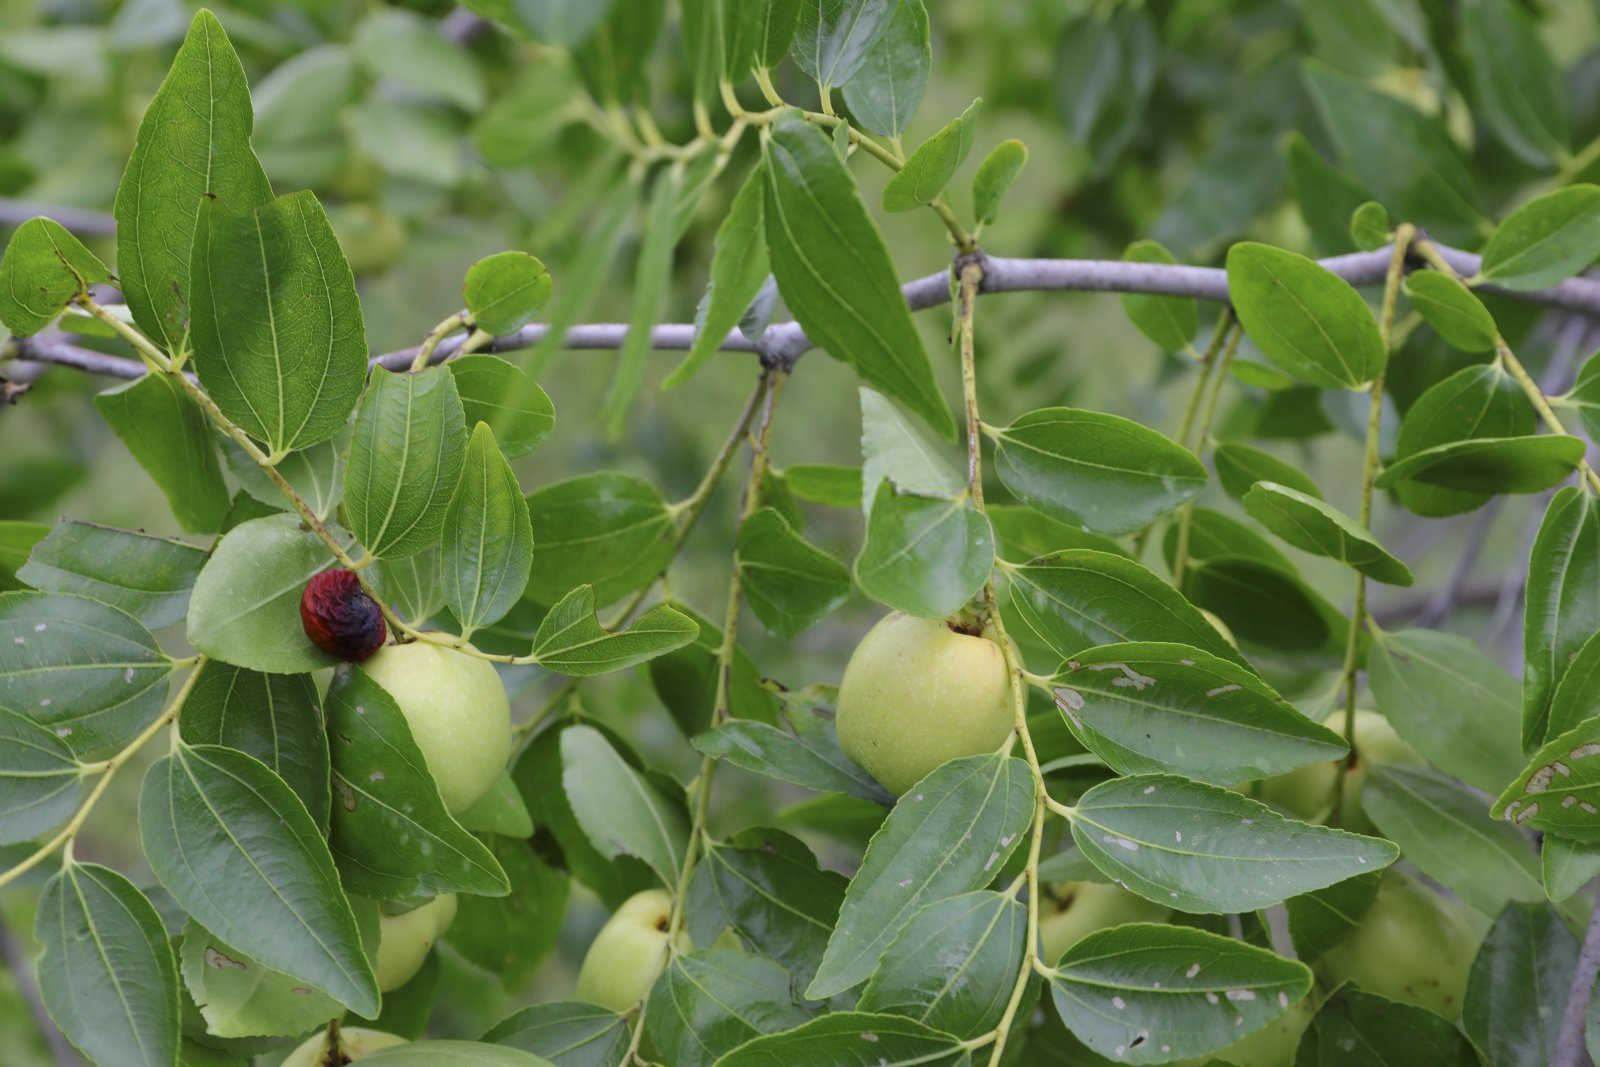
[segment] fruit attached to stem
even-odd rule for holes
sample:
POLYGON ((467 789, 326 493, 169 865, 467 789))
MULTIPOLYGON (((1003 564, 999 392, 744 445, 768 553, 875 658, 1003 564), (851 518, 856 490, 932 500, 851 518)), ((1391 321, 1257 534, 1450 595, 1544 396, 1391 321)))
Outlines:
POLYGON ((455 893, 447 893, 434 898, 422 906, 400 914, 381 916, 379 944, 375 969, 380 991, 389 992, 405 984, 418 972, 435 942, 448 930, 456 915, 457 899, 455 893))
MULTIPOLYGON (((670 927, 672 898, 665 890, 653 889, 637 893, 624 902, 596 935, 582 963, 575 988, 576 999, 601 1006, 620 1013, 629 1010, 645 996, 665 967, 668 957, 668 931, 670 927)), ((677 947, 682 953, 693 950, 686 934, 680 931, 677 947)))

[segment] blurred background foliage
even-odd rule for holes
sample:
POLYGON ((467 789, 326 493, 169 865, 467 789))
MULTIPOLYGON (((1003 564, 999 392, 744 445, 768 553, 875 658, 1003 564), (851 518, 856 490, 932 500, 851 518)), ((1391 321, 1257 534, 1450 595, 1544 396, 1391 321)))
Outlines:
MULTIPOLYGON (((1505 1, 1531 18, 1550 78, 1511 95, 1539 103, 1537 133, 1481 104, 1491 80, 1470 0, 929 0, 935 64, 927 95, 904 140, 915 145, 981 95, 980 151, 1009 136, 1024 140, 1032 157, 983 244, 993 255, 1118 258, 1129 241, 1153 236, 1185 262, 1215 265, 1230 242, 1247 237, 1322 256, 1355 250, 1345 225, 1352 207, 1375 194, 1449 243, 1476 248, 1490 220, 1555 183, 1600 178, 1600 162, 1580 149, 1600 134, 1600 4, 1590 0, 1505 1), (1418 173, 1443 174, 1447 190, 1412 181, 1418 173)), ((243 59, 255 94, 257 149, 278 193, 310 187, 326 205, 359 281, 373 351, 408 346, 458 306, 463 272, 476 258, 511 247, 533 251, 553 269, 558 293, 603 212, 620 199, 633 206, 579 321, 625 321, 644 205, 624 156, 584 118, 594 113, 567 53, 516 39, 444 1, 234 0, 212 5, 243 59)), ((0 198, 107 213, 139 119, 197 6, 183 0, 0 0, 0 198)), ((1189 360, 1156 350, 1105 294, 987 296, 979 314, 980 391, 991 422, 1051 403, 1099 408, 1172 430, 1189 383, 1189 360)), ((757 377, 748 354, 723 354, 682 391, 656 390, 678 355, 653 355, 644 396, 622 434, 608 436, 595 417, 613 373, 614 352, 554 353, 539 374, 559 413, 556 434, 517 471, 527 490, 584 471, 614 467, 649 477, 672 499, 689 494, 757 377)), ((0 414, 0 520, 52 521, 62 515, 177 535, 161 495, 87 402, 107 381, 56 368, 0 414)), ((1417 591, 1377 591, 1379 620, 1419 620, 1470 634, 1511 667, 1519 662, 1520 570, 1541 507, 1494 503, 1479 513, 1432 521, 1380 506, 1377 534, 1417 569, 1417 591)), ((1331 489, 1332 502, 1353 512, 1365 398, 1286 386, 1246 345, 1215 431, 1219 438, 1253 436, 1331 489)), ((431 1022, 440 1036, 474 1036, 528 998, 562 996, 602 909, 576 897, 536 974, 510 990, 447 948, 440 980, 455 991, 431 1022)), ((813 354, 788 385, 773 441, 775 463, 860 463, 856 380, 841 363, 813 354)), ((617 725, 662 769, 686 780, 698 760, 643 669, 585 686, 584 713, 617 725)), ((836 682, 847 652, 879 610, 862 599, 793 641, 777 641, 750 621, 741 637, 762 673, 794 688, 836 682)), ((713 231, 756 152, 748 135, 695 209, 674 256, 665 319, 688 322, 704 289, 713 231)), ((1550 394, 1561 392, 1598 339, 1586 324, 1496 300, 1496 320, 1550 394)), ((672 596, 706 613, 723 601, 737 503, 731 484, 722 489, 671 573, 672 596)), ((14 1066, 52 1062, 8 967, 32 951, 29 893, 3 899, 8 971, 0 976, 0 1059, 14 1066)), ((691 90, 672 13, 649 68, 649 112, 668 141, 692 137, 691 90)), ((1427 386, 1476 358, 1447 348, 1422 327, 1392 365, 1393 420, 1427 386)), ((919 212, 878 218, 904 277, 940 270, 952 251, 940 226, 919 212)), ((116 782, 125 802, 102 805, 84 852, 135 873, 131 774, 116 782)), ((780 802, 772 784, 743 775, 719 793, 718 834, 764 818, 780 802)), ((854 555, 862 524, 849 512, 805 508, 808 536, 845 559, 854 555)), ((1294 553, 1304 576, 1338 604, 1348 597, 1341 565, 1294 553)), ((853 848, 848 811, 834 811, 830 838, 805 835, 844 866, 853 848)), ((787 99, 814 108, 814 87, 787 64, 775 80, 787 99)), ((946 352, 947 312, 917 317, 932 352, 946 352)), ((853 163, 871 205, 888 173, 861 155, 853 163)), ((519 705, 528 713, 551 687, 527 675, 519 705)), ((955 359, 935 359, 948 396, 958 395, 955 359)), ((966 179, 951 184, 954 207, 965 216, 966 179)), ((77 229, 110 262, 111 240, 77 229)), ((1233 509, 1215 487, 1201 503, 1233 509)), ((0 584, 16 563, 0 553, 0 584)))

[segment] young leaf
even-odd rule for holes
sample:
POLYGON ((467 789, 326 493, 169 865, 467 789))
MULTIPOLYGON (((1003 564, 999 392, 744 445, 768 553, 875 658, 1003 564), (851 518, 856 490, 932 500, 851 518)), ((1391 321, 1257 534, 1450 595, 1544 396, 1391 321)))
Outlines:
POLYGON ((887 480, 880 482, 861 551, 854 564, 855 579, 862 591, 875 600, 913 615, 936 617, 952 614, 970 599, 989 577, 994 558, 993 533, 986 516, 966 495, 950 499, 895 492, 887 480))
POLYGON ((549 300, 553 286, 549 271, 541 261, 526 252, 510 250, 480 259, 469 268, 463 283, 463 301, 474 325, 490 334, 503 335, 514 332, 538 314, 549 300))
POLYGON ((130 616, 108 605, 76 596, 25 592, 0 593, 0 705, 53 732, 79 760, 88 761, 111 757, 161 713, 173 665, 146 628, 130 616))
POLYGON ((1227 1046, 1276 1018, 1311 990, 1311 972, 1303 964, 1231 938, 1181 926, 1132 923, 1090 933, 1067 950, 1048 979, 1055 1008, 1068 1028, 1092 1050, 1125 1063, 1167 1063, 1179 1056, 1195 1056, 1227 1046))
POLYGON ((716 1067, 766 1067, 771 1064, 805 1063, 809 1067, 856 1067, 867 1062, 879 1067, 958 1067, 970 1063, 970 1053, 957 1038, 902 1016, 848 1011, 825 1015, 792 1030, 755 1039, 719 1058, 716 1067))
POLYGON ((1314 498, 1321 499, 1323 495, 1315 482, 1298 467, 1270 453, 1246 444, 1231 442, 1217 446, 1213 456, 1219 482, 1228 494, 1236 499, 1241 498, 1259 481, 1272 481, 1314 498))
POLYGON ((527 502, 507 459, 502 455, 487 424, 479 422, 470 437, 459 483, 444 515, 441 557, 441 580, 446 602, 466 633, 498 621, 518 603, 526 586, 534 550, 527 502))
POLYGON ((553 604, 580 585, 593 584, 597 603, 608 604, 653 579, 673 556, 674 520, 660 494, 650 483, 629 474, 603 471, 547 486, 527 496, 534 537, 534 556, 526 595, 538 603, 553 604))
POLYGON ((555 1001, 529 1006, 499 1022, 483 1035, 483 1041, 507 1046, 545 1057, 565 1057, 573 1067, 607 1067, 621 1063, 629 1045, 629 1026, 622 1016, 594 1005, 573 1001, 555 1001))
MULTIPOLYGON (((117 270, 124 296, 139 328, 168 350, 178 349, 190 320, 190 257, 202 198, 243 216, 273 200, 268 179, 249 144, 253 115, 245 73, 220 23, 207 9, 197 12, 166 76, 141 120, 137 138, 116 193, 117 270)), ((359 316, 343 328, 361 331, 359 316)), ((229 329, 246 325, 235 320, 229 329)))
POLYGON ((1376 580, 1399 586, 1410 586, 1414 580, 1409 568, 1385 549, 1371 534, 1341 512, 1317 498, 1271 481, 1258 481, 1241 499, 1245 512, 1288 543, 1310 553, 1335 559, 1376 580))
MULTIPOLYGON (((1192 343, 1198 330, 1197 302, 1190 298, 1145 295, 1128 293, 1120 296, 1124 312, 1139 330, 1154 343, 1166 351, 1180 351, 1192 343)), ((1128 245, 1123 254, 1123 261, 1141 263, 1176 264, 1176 260, 1166 248, 1156 241, 1140 240, 1128 245)))
POLYGON ((972 194, 974 215, 980 225, 991 225, 997 217, 1000 204, 1028 159, 1028 149, 1022 141, 1013 138, 999 143, 981 162, 974 176, 972 194))
MULTIPOLYGON (((1395 445, 1395 462, 1431 448, 1479 438, 1514 438, 1532 435, 1536 428, 1536 415, 1515 380, 1495 364, 1466 367, 1431 386, 1407 409, 1395 445)), ((1490 493, 1448 488, 1412 480, 1395 485, 1395 493, 1406 508, 1419 515, 1441 517, 1475 509, 1490 500, 1490 493)))
POLYGON ((667 798, 637 770, 628 765, 599 731, 587 725, 574 725, 561 731, 562 784, 580 827, 599 850, 611 858, 626 854, 643 860, 668 887, 676 885, 690 828, 679 797, 667 798))
POLYGON ((178 974, 160 916, 148 900, 126 877, 106 867, 70 861, 45 885, 38 902, 34 931, 44 950, 39 965, 39 991, 50 1016, 74 1046, 98 1063, 155 1066, 176 1063, 180 1036, 178 974))
POLYGON ((731 763, 746 770, 820 792, 841 792, 887 806, 893 805, 893 797, 840 750, 830 723, 818 718, 819 727, 803 732, 798 729, 793 733, 762 722, 732 721, 694 737, 693 744, 702 754, 731 763))
POLYGON ((1491 314, 1479 299, 1458 279, 1434 270, 1421 270, 1408 275, 1403 285, 1405 292, 1425 321, 1449 344, 1464 351, 1480 352, 1493 350, 1498 332, 1491 314))
POLYGON ((33 546, 28 562, 17 570, 17 577, 40 591, 77 594, 120 608, 151 629, 166 626, 184 617, 192 587, 205 559, 205 551, 182 542, 122 529, 62 518, 45 538, 33 546))
POLYGON ((907 159, 904 165, 889 181, 883 193, 883 208, 889 212, 906 211, 930 202, 939 197, 956 170, 970 153, 975 136, 978 113, 982 102, 980 98, 974 101, 963 113, 921 144, 907 159))
POLYGON ((897 0, 801 0, 791 51, 798 66, 822 87, 823 92, 846 84, 865 63, 873 45, 888 26, 896 12, 897 0))
POLYGON ((1600 186, 1589 184, 1571 185, 1523 204, 1500 224, 1484 249, 1481 273, 1484 280, 1512 290, 1531 290, 1553 286, 1589 266, 1600 253, 1600 186))
MULTIPOLYGON (((643 382, 644 365, 650 351, 652 329, 661 317, 660 311, 666 296, 677 233, 674 214, 683 176, 675 169, 666 169, 658 174, 651 187, 633 282, 629 327, 617 356, 616 366, 600 415, 611 439, 620 438, 643 382)), ((708 9, 713 0, 701 0, 708 9)))
POLYGON ((106 266, 59 223, 44 217, 35 217, 24 222, 15 229, 0 259, 0 324, 17 337, 35 334, 49 325, 77 296, 87 293, 89 285, 110 281, 110 273, 106 266))
POLYGON ((736 195, 716 233, 704 317, 697 325, 694 343, 685 359, 663 382, 663 389, 674 388, 688 380, 718 348, 729 332, 735 328, 761 289, 770 272, 764 227, 765 178, 759 162, 736 195))
POLYGON ((445 101, 472 113, 483 108, 488 96, 483 76, 472 54, 438 32, 435 25, 414 12, 381 7, 355 25, 351 40, 351 51, 374 79, 385 79, 418 96, 445 101))
POLYGON ((463 464, 466 441, 465 415, 452 373, 441 366, 412 373, 396 373, 376 368, 356 416, 347 472, 344 517, 360 542, 375 556, 405 556, 424 550, 438 541, 463 464))
POLYGON ((1263 907, 1394 863, 1399 851, 1387 841, 1286 819, 1265 805, 1232 792, 1174 776, 1157 774, 1122 777, 1098 784, 1082 795, 1071 817, 1073 839, 1101 872, 1147 899, 1190 913, 1225 913, 1263 907))
POLYGON ((1459 1029, 1451 1022, 1423 1008, 1362 992, 1346 984, 1325 1001, 1300 1042, 1295 1067, 1394 1067, 1424 1063, 1441 1067, 1479 1067, 1480 1057, 1459 1029))
POLYGON ((850 883, 823 961, 805 993, 810 1000, 828 997, 852 988, 871 976, 886 948, 924 905, 984 886, 996 876, 1025 833, 1033 812, 1034 783, 1022 761, 997 754, 953 759, 930 773, 901 798, 867 848, 860 869, 850 883))
POLYGON ((755 1038, 806 1023, 810 1014, 793 1002, 788 972, 770 960, 736 950, 715 948, 686 955, 674 955, 654 986, 643 1024, 642 1050, 650 1061, 692 1067, 709 1067, 718 1057, 755 1038))
POLYGON ((162 491, 180 526, 192 532, 212 532, 218 529, 229 506, 229 496, 216 453, 215 440, 204 413, 193 400, 163 374, 152 373, 94 396, 94 406, 162 491))
MULTIPOLYGON (((763 143, 765 186, 764 225, 773 270, 782 295, 807 335, 820 347, 853 366, 867 383, 906 405, 946 438, 955 437, 955 424, 936 383, 929 360, 908 309, 883 240, 862 205, 854 180, 821 133, 796 116, 780 117, 763 143)), ((855 0, 807 0, 808 8, 845 6, 855 0)), ((891 11, 889 0, 860 0, 891 11)))
POLYGON ((1244 329, 1271 362, 1300 381, 1326 389, 1362 388, 1382 371, 1386 358, 1376 322, 1362 297, 1345 281, 1304 256, 1262 244, 1242 242, 1231 247, 1226 258, 1230 295, 1244 329))
POLYGON ((1583 489, 1569 487, 1558 492, 1548 507, 1530 556, 1524 618, 1523 751, 1531 751, 1551 736, 1548 725, 1552 695, 1575 655, 1592 634, 1600 630, 1600 504, 1583 489))
POLYGON ((860 70, 844 84, 843 96, 855 123, 862 128, 887 137, 900 136, 920 104, 926 87, 931 61, 931 50, 928 14, 923 0, 897 0, 891 20, 868 52, 860 70))
POLYGON ((547 612, 534 638, 532 651, 541 666, 550 671, 576 676, 586 676, 623 670, 690 643, 699 631, 694 621, 666 604, 658 605, 637 618, 627 630, 608 634, 595 619, 595 599, 592 587, 585 585, 572 590, 547 612))
POLYGON ((82 794, 82 774, 77 760, 70 749, 55 733, 8 709, 0 708, 0 846, 30 841, 66 821, 77 810, 82 794))
POLYGON ((1109 644, 1076 653, 1050 682, 1054 701, 1080 741, 1114 769, 1125 774, 1173 772, 1222 785, 1281 774, 1304 764, 1340 758, 1348 749, 1340 735, 1309 720, 1246 668, 1187 645, 1166 643, 1109 644))
POLYGON ((1578 960, 1579 944, 1554 908, 1542 902, 1534 904, 1509 903, 1497 918, 1474 959, 1462 1009, 1462 1023, 1469 1038, 1496 1067, 1542 1067, 1553 1058, 1562 1013, 1549 1009, 1569 991, 1578 960))
POLYGON ((1588 719, 1566 733, 1553 737, 1532 754, 1524 771, 1497 797, 1490 814, 1531 830, 1557 834, 1584 844, 1600 844, 1600 759, 1600 719, 1588 719))
POLYGON ((463 408, 466 426, 486 422, 494 431, 500 450, 508 460, 530 453, 555 427, 554 407, 545 391, 513 364, 497 356, 485 353, 474 353, 451 359, 446 365, 454 377, 463 408))
POLYGON ((1206 471, 1193 454, 1157 432, 1131 420, 1094 411, 1059 407, 1038 409, 1021 416, 1009 427, 989 431, 996 443, 995 469, 1000 479, 1021 501, 1059 520, 1100 533, 1116 535, 1135 531, 1195 496, 1206 485, 1206 471))
POLYGON ((737 562, 743 590, 757 616, 774 633, 790 639, 839 606, 850 594, 850 575, 842 564, 798 535, 783 516, 772 507, 763 507, 741 525, 737 543, 737 562))
POLYGON ((362 951, 360 935, 326 844, 303 804, 280 778, 251 756, 221 746, 180 744, 172 754, 157 761, 146 775, 139 803, 139 822, 144 853, 158 881, 195 920, 255 960, 305 981, 361 1014, 375 1015, 380 998, 373 972, 362 951), (192 864, 204 856, 204 875, 192 864))

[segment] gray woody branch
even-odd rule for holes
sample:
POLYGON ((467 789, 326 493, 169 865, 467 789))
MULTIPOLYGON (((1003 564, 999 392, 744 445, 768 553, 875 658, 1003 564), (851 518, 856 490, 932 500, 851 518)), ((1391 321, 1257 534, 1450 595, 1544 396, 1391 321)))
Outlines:
MULTIPOLYGON (((1219 301, 1228 300, 1227 273, 1219 268, 1097 260, 984 257, 983 292, 1036 291, 1090 291, 1168 295, 1219 301)), ((57 335, 18 339, 15 357, 39 364, 61 364, 112 377, 135 378, 145 372, 141 363, 84 349, 57 335)), ((1547 289, 1522 292, 1483 287, 1516 298, 1600 319, 1600 279, 1574 278, 1547 289)), ((769 327, 757 342, 734 330, 721 343, 722 350, 761 353, 774 360, 792 362, 813 346, 799 324, 791 321, 769 327)), ((1388 248, 1320 260, 1321 265, 1354 286, 1382 283, 1391 253, 1388 248)), ((629 328, 626 323, 577 325, 567 331, 563 348, 571 350, 620 348, 629 328)), ((947 270, 909 281, 901 289, 913 311, 945 304, 950 299, 947 270)), ((686 350, 693 345, 695 325, 675 322, 652 327, 652 348, 659 350, 686 350)), ((484 351, 503 352, 529 348, 543 340, 549 328, 543 324, 532 324, 483 346, 484 351)), ((1480 268, 1479 256, 1442 246, 1442 253, 1462 276, 1474 276, 1480 268)), ((408 367, 418 350, 414 347, 376 356, 371 362, 397 371, 408 367)), ((461 333, 437 346, 433 361, 445 360, 458 349, 467 335, 461 333)))

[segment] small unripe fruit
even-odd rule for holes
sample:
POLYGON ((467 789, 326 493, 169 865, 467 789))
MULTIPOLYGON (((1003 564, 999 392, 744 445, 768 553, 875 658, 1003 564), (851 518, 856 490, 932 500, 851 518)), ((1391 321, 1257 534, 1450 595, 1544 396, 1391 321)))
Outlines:
POLYGON ((1071 882, 1058 887, 1053 912, 1049 901, 1039 923, 1041 958, 1052 965, 1076 942, 1098 930, 1133 922, 1164 922, 1171 916, 1171 909, 1147 900, 1113 884, 1089 882, 1071 882))
POLYGON ((373 655, 383 644, 387 636, 386 625, 377 602, 365 591, 354 571, 330 569, 313 576, 306 585, 301 598, 300 611, 303 628, 313 644, 326 653, 347 662, 361 662, 373 655))
POLYGON ((509 699, 495 669, 488 661, 427 641, 386 646, 359 667, 392 696, 404 716, 449 812, 461 813, 484 795, 507 766, 511 747, 509 699))
POLYGON ((337 1054, 330 1055, 327 1046, 328 1035, 325 1030, 320 1030, 294 1049, 282 1062, 280 1067, 338 1067, 384 1049, 407 1043, 406 1039, 389 1033, 358 1027, 340 1027, 337 1054))
POLYGON ((845 669, 838 696, 836 725, 841 749, 892 793, 901 794, 939 765, 952 759, 995 751, 1014 727, 1009 681, 1001 647, 988 637, 956 629, 944 620, 920 618, 896 612, 879 621, 861 640, 845 669))
POLYGON ((402 986, 418 972, 435 942, 448 930, 456 915, 457 899, 454 892, 438 896, 418 908, 396 915, 383 915, 380 919, 380 934, 375 970, 380 991, 389 992, 402 986))
MULTIPOLYGON (((673 899, 665 890, 653 889, 637 893, 623 903, 597 934, 582 962, 575 989, 576 999, 601 1006, 620 1013, 629 1010, 644 997, 665 967, 668 957, 668 935, 673 899)), ((677 947, 682 953, 693 950, 686 934, 680 931, 677 947)))
MULTIPOLYGON (((1390 764, 1421 765, 1424 761, 1396 732, 1385 717, 1375 711, 1357 710, 1355 725, 1355 764, 1347 767, 1344 760, 1311 764, 1262 782, 1260 798, 1304 821, 1323 824, 1330 817, 1335 777, 1341 776, 1340 827, 1354 832, 1370 834, 1377 831, 1360 804, 1360 793, 1370 767, 1390 764)), ((1345 712, 1333 712, 1324 722, 1327 727, 1343 734, 1345 712)))

